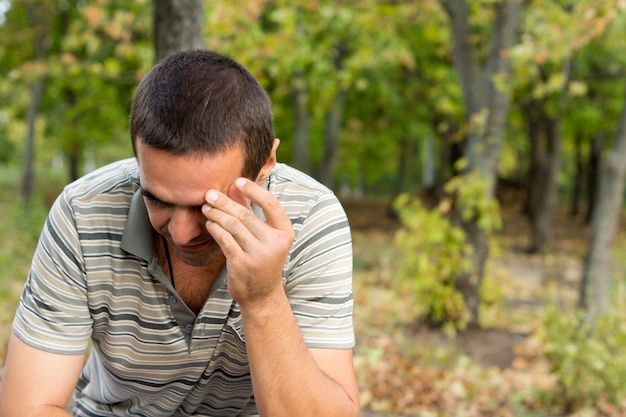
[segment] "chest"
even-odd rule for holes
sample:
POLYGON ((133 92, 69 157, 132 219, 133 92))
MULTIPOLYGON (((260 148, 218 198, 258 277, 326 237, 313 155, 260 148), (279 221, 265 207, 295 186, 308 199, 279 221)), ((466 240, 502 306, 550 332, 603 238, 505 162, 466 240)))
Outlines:
MULTIPOLYGON (((82 385, 89 385, 85 392, 89 398, 83 397, 83 401, 92 401, 91 405, 97 409, 101 406, 106 409, 111 403, 122 408, 138 402, 149 405, 141 415, 179 415, 179 407, 196 410, 201 415, 223 415, 215 410, 224 410, 227 402, 230 412, 253 407, 251 383, 239 309, 229 296, 227 291, 222 285, 211 297, 209 304, 193 322, 192 330, 188 330, 189 323, 184 322, 184 317, 170 315, 177 308, 171 308, 163 295, 154 298, 130 297, 129 290, 94 294, 94 304, 101 305, 104 301, 109 306, 107 310, 94 311, 94 348, 84 374, 86 378, 82 385), (223 383, 228 389, 218 389, 223 383)), ((133 281, 127 279, 125 284, 129 289, 133 281)))
POLYGON ((158 263, 167 280, 169 280, 178 295, 189 309, 196 315, 198 315, 212 291, 225 264, 225 258, 221 254, 214 257, 209 263, 201 265, 194 265, 183 261, 173 254, 169 254, 168 246, 162 246, 162 254, 157 254, 158 263))
POLYGON ((179 273, 174 276, 174 284, 176 292, 191 311, 198 315, 211 293, 213 286, 217 280, 217 276, 213 274, 211 275, 196 273, 179 273))

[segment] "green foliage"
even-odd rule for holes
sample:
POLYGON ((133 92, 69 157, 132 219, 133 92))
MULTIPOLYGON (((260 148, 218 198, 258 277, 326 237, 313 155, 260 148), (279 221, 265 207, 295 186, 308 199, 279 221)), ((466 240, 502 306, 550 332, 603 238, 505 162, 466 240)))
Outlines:
POLYGON ((10 326, 18 303, 20 291, 26 278, 33 253, 47 213, 47 207, 42 203, 42 199, 38 196, 34 198, 30 206, 26 208, 16 199, 19 169, 2 167, 0 173, 0 216, 3 220, 2 233, 0 233, 0 364, 3 361, 10 332, 10 326))
POLYGON ((420 318, 436 324, 446 324, 455 329, 464 327, 467 319, 465 304, 461 295, 455 288, 456 277, 460 274, 471 271, 471 248, 466 242, 464 233, 460 228, 453 226, 445 214, 444 204, 435 210, 428 210, 420 200, 404 194, 397 199, 395 206, 399 213, 403 227, 395 235, 395 243, 405 256, 399 273, 401 277, 410 280, 414 287, 415 302, 419 309, 420 318))
MULTIPOLYGON (((479 228, 488 234, 495 232, 501 229, 502 223, 498 201, 494 198, 489 196, 487 191, 490 186, 490 179, 481 176, 477 169, 463 175, 459 175, 452 178, 445 186, 446 193, 454 196, 454 201, 455 209, 463 222, 476 222, 479 228)), ((461 158, 457 163, 457 168, 462 171, 467 161, 461 158)))
POLYGON ((594 324, 587 321, 582 313, 575 315, 564 314, 561 307, 554 305, 546 308, 541 327, 537 330, 537 336, 542 344, 543 352, 556 381, 555 389, 538 391, 534 394, 540 402, 566 412, 570 412, 607 402, 616 405, 626 396, 626 386, 624 382, 626 378, 626 306, 622 303, 614 307, 594 324))
MULTIPOLYGON (((127 142, 127 123, 132 91, 140 76, 152 63, 150 37, 150 0, 127 2, 116 0, 99 0, 95 2, 58 2, 54 0, 42 0, 35 6, 28 2, 13 2, 5 24, 0 27, 0 39, 8 46, 0 51, 0 98, 3 104, 0 110, 7 113, 11 127, 19 124, 26 125, 27 110, 32 102, 31 87, 38 80, 45 80, 43 97, 37 116, 36 148, 37 167, 61 155, 72 157, 78 162, 82 162, 85 149, 127 142), (36 57, 34 50, 37 38, 40 34, 45 35, 43 51, 36 57)), ((16 133, 12 132, 10 140, 15 141, 16 133)))
MULTIPOLYGON (((457 75, 453 68, 448 20, 438 1, 406 2, 273 0, 242 3, 210 2, 205 9, 206 46, 232 55, 251 69, 269 91, 275 107, 277 133, 283 140, 279 155, 288 162, 290 141, 294 125, 292 94, 296 86, 304 91, 310 120, 310 152, 314 165, 323 164, 324 123, 337 92, 346 90, 346 102, 341 135, 341 156, 336 169, 342 176, 371 190, 376 184, 391 185, 397 173, 393 164, 379 161, 399 161, 403 151, 400 140, 419 144, 427 135, 438 140, 463 130, 463 100, 457 75)), ((30 85, 42 76, 46 76, 46 92, 40 111, 41 129, 47 154, 65 153, 79 157, 86 148, 115 144, 126 139, 126 120, 133 86, 152 63, 150 1, 99 0, 91 2, 59 2, 55 0, 37 1, 38 20, 30 22, 26 7, 33 2, 13 2, 0 29, 0 76, 0 100, 12 119, 22 119, 30 102, 30 85), (35 39, 39 33, 46 33, 47 55, 42 62, 34 60, 35 39)), ((515 105, 533 100, 566 98, 560 109, 567 141, 582 129, 585 137, 611 128, 623 102, 615 77, 623 73, 624 5, 618 0, 587 0, 562 2, 530 2, 526 9, 521 42, 509 52, 514 64, 515 105), (566 69, 571 69, 571 79, 567 80, 566 69)), ((483 60, 489 52, 497 0, 470 1, 472 42, 483 60)), ((519 172, 514 161, 526 162, 527 137, 520 133, 506 143, 506 171, 519 172)), ((419 158, 410 154, 414 168, 410 181, 419 176, 419 158)), ((525 126, 516 126, 522 133, 525 126)))
POLYGON ((12 158, 15 151, 15 146, 10 140, 8 135, 6 123, 0 120, 0 164, 7 164, 12 158))
MULTIPOLYGON (((434 324, 445 325, 451 330, 465 328, 469 317, 462 295, 455 286, 458 275, 472 273, 472 247, 468 244, 465 233, 453 220, 455 212, 466 222, 473 221, 489 235, 501 228, 501 220, 497 201, 487 196, 485 191, 488 183, 475 172, 455 177, 446 184, 445 189, 447 195, 436 208, 429 210, 420 199, 403 194, 394 202, 402 223, 402 227, 395 236, 395 242, 404 256, 400 272, 401 277, 409 280, 414 287, 415 301, 420 311, 419 318, 434 324)), ((501 293, 496 283, 490 279, 487 286, 481 289, 481 300, 488 304, 496 303, 501 293)))
POLYGON ((381 160, 397 161, 400 153, 398 139, 416 141, 427 135, 433 136, 432 120, 437 119, 437 129, 450 121, 449 112, 460 112, 459 88, 449 61, 448 33, 444 14, 434 1, 415 3, 339 2, 326 0, 317 2, 280 0, 269 2, 254 2, 243 7, 236 3, 218 2, 207 6, 207 44, 237 58, 257 76, 272 98, 275 112, 277 135, 284 139, 278 154, 289 163, 290 139, 294 130, 293 95, 295 88, 303 94, 308 120, 310 138, 309 149, 313 166, 324 165, 324 131, 327 114, 333 107, 333 99, 339 91, 346 91, 346 102, 341 131, 340 158, 337 169, 342 179, 371 188, 378 184, 392 184, 396 171, 394 163, 380 164, 381 160), (444 115, 432 117, 433 110, 444 115))

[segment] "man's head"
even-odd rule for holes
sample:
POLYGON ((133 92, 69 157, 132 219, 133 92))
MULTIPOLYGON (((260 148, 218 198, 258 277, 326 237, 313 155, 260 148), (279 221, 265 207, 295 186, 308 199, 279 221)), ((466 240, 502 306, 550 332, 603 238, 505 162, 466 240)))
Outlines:
POLYGON ((133 103, 130 118, 130 132, 134 150, 137 154, 137 141, 141 141, 151 147, 169 152, 176 155, 195 156, 209 155, 214 157, 237 144, 242 145, 245 160, 242 175, 254 180, 270 155, 274 141, 273 118, 270 100, 265 92, 252 75, 238 63, 226 57, 210 51, 195 50, 177 53, 165 58, 149 71, 138 86, 133 103))

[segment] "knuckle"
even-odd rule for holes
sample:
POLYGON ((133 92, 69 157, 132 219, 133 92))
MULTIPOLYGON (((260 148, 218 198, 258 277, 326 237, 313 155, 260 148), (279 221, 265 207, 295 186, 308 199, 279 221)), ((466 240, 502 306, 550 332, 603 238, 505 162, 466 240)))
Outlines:
POLYGON ((226 219, 224 223, 224 227, 225 229, 230 231, 235 232, 241 227, 241 225, 240 221, 236 218, 231 217, 227 219, 226 219))
POLYGON ((252 221, 256 219, 256 216, 252 211, 248 210, 244 210, 239 213, 238 218, 240 222, 244 224, 248 224, 252 221))
POLYGON ((268 209, 272 211, 273 212, 282 211, 284 210, 281 204, 278 199, 274 198, 269 198, 271 199, 268 199, 266 204, 267 204, 268 209))

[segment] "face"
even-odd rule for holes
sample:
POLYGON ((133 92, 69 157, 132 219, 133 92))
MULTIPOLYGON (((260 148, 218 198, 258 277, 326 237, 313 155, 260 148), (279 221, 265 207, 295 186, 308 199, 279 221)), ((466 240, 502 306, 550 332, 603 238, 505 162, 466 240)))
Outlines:
POLYGON ((175 155, 149 146, 137 139, 136 148, 140 173, 141 187, 151 224, 158 233, 166 238, 176 256, 185 263, 194 266, 208 265, 215 257, 221 254, 220 248, 205 228, 206 219, 201 211, 205 194, 210 189, 215 189, 227 194, 230 186, 242 174, 244 154, 240 146, 233 147, 216 156, 185 156, 175 155))

